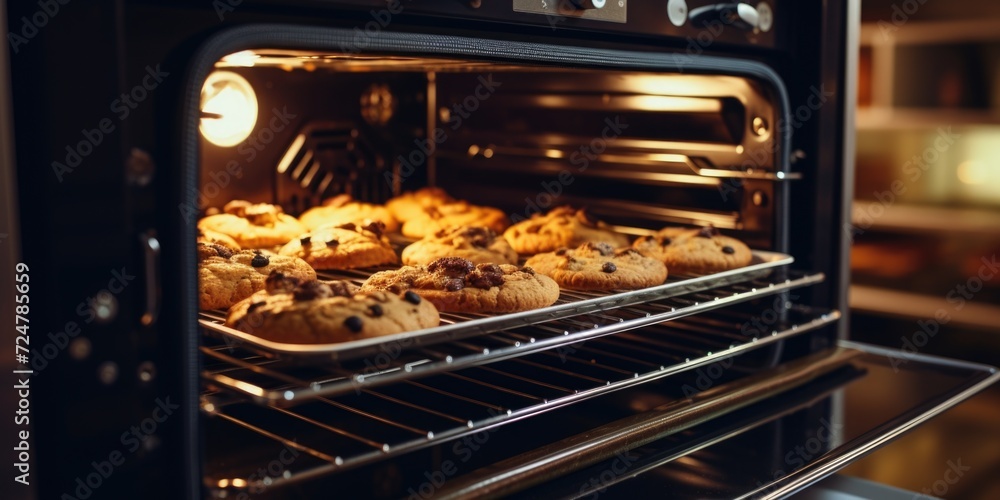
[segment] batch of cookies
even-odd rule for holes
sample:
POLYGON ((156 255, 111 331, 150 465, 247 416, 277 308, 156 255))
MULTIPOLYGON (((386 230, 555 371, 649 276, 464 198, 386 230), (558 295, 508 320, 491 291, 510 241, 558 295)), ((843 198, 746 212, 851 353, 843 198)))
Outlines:
POLYGON ((558 301, 560 289, 594 291, 639 289, 663 284, 668 274, 705 274, 747 266, 753 257, 746 244, 711 229, 666 228, 633 241, 582 209, 558 207, 512 225, 501 210, 454 199, 439 188, 426 188, 390 199, 384 206, 357 201, 346 195, 334 197, 294 218, 275 205, 232 201, 221 212, 203 217, 198 224, 199 299, 202 310, 228 309, 227 326, 276 342, 315 344, 342 342, 438 326, 441 312, 480 313, 509 313, 546 307, 558 301), (388 270, 375 272, 362 284, 317 279, 316 270, 345 270, 389 266, 388 270), (386 234, 392 232, 416 240, 397 253, 386 234))

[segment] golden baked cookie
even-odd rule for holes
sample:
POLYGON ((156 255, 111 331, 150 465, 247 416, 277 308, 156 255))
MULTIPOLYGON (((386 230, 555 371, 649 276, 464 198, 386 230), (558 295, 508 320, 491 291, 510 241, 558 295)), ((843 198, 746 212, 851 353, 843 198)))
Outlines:
POLYGON ((407 266, 397 270, 375 273, 362 286, 361 291, 384 291, 399 293, 408 290, 415 292, 434 304, 440 311, 467 312, 507 313, 534 309, 549 306, 559 298, 559 288, 553 280, 530 269, 506 264, 474 264, 467 260, 455 257, 447 257, 435 260, 426 266, 407 266))
POLYGON ((218 244, 228 248, 234 251, 238 251, 242 249, 235 239, 216 231, 197 229, 197 243, 218 244))
POLYGON ((257 251, 247 250, 234 252, 222 245, 199 243, 197 251, 198 255, 199 289, 199 308, 204 309, 212 309, 227 308, 257 292, 264 289, 267 276, 273 271, 278 271, 288 276, 300 279, 316 279, 315 271, 304 261, 298 258, 276 255, 265 255, 257 251))
POLYGON ((403 265, 416 265, 427 264, 441 257, 459 257, 470 261, 476 264, 484 263, 517 264, 518 256, 506 241, 490 228, 482 226, 468 226, 462 227, 457 226, 449 228, 442 229, 406 247, 401 254, 403 265))
POLYGON ((284 214, 280 206, 268 204, 255 204, 242 200, 235 200, 226 204, 222 213, 205 217, 198 222, 198 228, 204 231, 214 231, 232 237, 242 248, 262 248, 282 245, 308 229, 290 215, 284 214))
POLYGON ((502 232, 509 224, 509 218, 499 209, 471 204, 465 201, 460 201, 427 208, 422 215, 407 220, 402 227, 402 232, 406 237, 421 238, 434 234, 443 229, 454 226, 461 226, 476 225, 489 227, 497 232, 502 232))
POLYGON ((641 255, 636 249, 629 248, 616 250, 606 242, 589 242, 573 249, 561 249, 554 252, 538 254, 528 259, 525 266, 550 277, 563 288, 582 290, 617 290, 645 288, 663 284, 667 276, 667 268, 661 261, 641 255))
POLYGON ((386 207, 395 219, 401 222, 405 222, 411 219, 420 217, 430 208, 455 202, 456 200, 450 196, 442 188, 426 187, 416 191, 404 193, 387 201, 386 207))
POLYGON ((553 251, 563 247, 573 248, 587 242, 606 242, 617 248, 627 246, 629 242, 627 236, 615 232, 605 223, 595 219, 584 209, 576 210, 568 206, 561 206, 553 209, 545 215, 535 214, 530 218, 513 225, 504 232, 504 236, 514 249, 520 254, 532 254, 553 251))
POLYGON ((307 227, 312 230, 327 226, 337 226, 348 223, 354 223, 360 225, 366 225, 376 221, 382 222, 385 226, 386 231, 394 232, 399 230, 399 224, 386 207, 379 205, 353 200, 349 194, 335 196, 324 201, 321 206, 310 208, 300 215, 299 220, 307 227))
POLYGON ((737 239, 722 235, 712 227, 693 229, 672 227, 663 229, 652 236, 643 236, 636 241, 632 246, 642 254, 665 263, 673 274, 706 274, 734 269, 749 265, 752 259, 752 253, 748 246, 737 239))
POLYGON ((343 342, 430 328, 439 325, 439 315, 433 304, 412 292, 397 294, 385 292, 358 292, 353 285, 342 281, 297 280, 276 273, 267 279, 267 288, 240 302, 231 308, 226 322, 227 326, 275 342, 303 344, 319 344, 343 342))
POLYGON ((381 222, 372 222, 365 226, 349 223, 336 227, 324 227, 302 235, 283 246, 278 252, 282 255, 299 257, 317 269, 351 269, 398 263, 398 257, 383 234, 384 228, 381 222))

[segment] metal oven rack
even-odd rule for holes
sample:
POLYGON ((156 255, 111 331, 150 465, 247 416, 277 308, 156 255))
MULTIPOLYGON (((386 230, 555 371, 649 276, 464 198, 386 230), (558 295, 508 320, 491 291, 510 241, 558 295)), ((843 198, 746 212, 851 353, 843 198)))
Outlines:
MULTIPOLYGON (((441 325, 421 330, 337 343, 319 344, 292 344, 272 341, 222 325, 222 315, 204 314, 201 323, 205 330, 230 342, 249 345, 271 355, 308 362, 325 363, 375 356, 389 349, 412 348, 497 332, 508 329, 646 303, 661 299, 694 293, 744 282, 782 272, 794 259, 790 256, 776 252, 754 251, 754 262, 745 267, 711 274, 694 276, 670 276, 664 284, 637 290, 624 290, 596 293, 583 293, 563 290, 557 302, 547 307, 506 314, 482 314, 446 315, 441 325)), ((394 268, 390 267, 347 270, 320 273, 320 278, 350 281, 359 286, 376 271, 394 268)), ((739 292, 731 298, 739 300, 739 292)))
MULTIPOLYGON (((271 487, 323 474, 353 468, 485 430, 580 401, 710 364, 727 357, 758 349, 836 321, 840 313, 812 310, 785 302, 780 293, 819 282, 823 275, 789 272, 646 303, 505 330, 462 340, 405 350, 387 350, 369 358, 319 365, 274 356, 252 345, 206 344, 201 348, 206 361, 203 377, 209 389, 202 397, 202 411, 298 451, 313 460, 298 470, 286 470, 281 477, 264 477, 257 485, 210 473, 206 478, 209 488, 271 487), (778 295, 776 305, 790 316, 764 331, 748 327, 761 312, 746 313, 728 305, 778 295), (712 309, 713 315, 694 315, 712 309)), ((590 295, 573 292, 567 298, 586 298, 590 295)), ((448 321, 468 319, 450 314, 448 321)))

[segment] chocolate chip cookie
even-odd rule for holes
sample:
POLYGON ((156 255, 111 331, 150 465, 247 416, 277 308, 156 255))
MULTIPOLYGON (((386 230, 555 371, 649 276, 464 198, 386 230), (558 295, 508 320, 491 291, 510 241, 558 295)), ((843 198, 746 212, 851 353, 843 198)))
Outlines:
POLYGON ((225 205, 222 213, 205 217, 198 222, 198 228, 204 231, 213 231, 224 234, 232 238, 243 248, 266 248, 284 244, 308 229, 292 216, 285 214, 280 206, 262 203, 255 204, 242 200, 234 200, 225 205))
POLYGON ((577 210, 567 206, 562 206, 553 209, 545 215, 535 214, 529 219, 515 224, 504 232, 504 237, 519 254, 531 254, 554 251, 560 248, 573 248, 590 241, 596 242, 601 241, 606 242, 617 248, 629 245, 628 239, 625 235, 614 232, 607 224, 594 218, 584 209, 577 210))
POLYGON ((564 248, 553 252, 539 254, 529 258, 525 265, 552 278, 563 288, 582 290, 612 290, 639 289, 663 284, 667 276, 667 268, 658 260, 643 256, 637 251, 631 248, 616 250, 606 242, 589 242, 573 249, 564 248))
POLYGON ((424 212, 430 208, 455 202, 456 200, 440 188, 426 187, 412 192, 407 192, 391 199, 386 203, 386 207, 396 220, 403 222, 423 216, 424 212))
POLYGON ((519 256, 502 237, 498 237, 497 233, 488 227, 480 226, 466 226, 442 229, 406 247, 402 253, 402 263, 408 265, 416 265, 427 264, 441 257, 459 257, 477 264, 483 263, 516 264, 519 256))
POLYGON ((353 200, 351 196, 344 194, 325 200, 321 206, 314 207, 302 213, 299 219, 305 226, 312 230, 328 226, 337 226, 349 223, 354 223, 360 225, 366 225, 376 221, 384 224, 386 231, 394 232, 399 230, 399 224, 386 207, 379 205, 353 200))
POLYGON ((257 292, 264 289, 266 280, 271 271, 279 271, 290 277, 301 279, 316 279, 316 274, 311 266, 299 258, 276 255, 267 255, 253 250, 233 251, 219 244, 198 243, 199 305, 200 309, 216 309, 229 307, 257 292))
POLYGON ((509 220, 503 212, 496 208, 474 205, 465 201, 456 202, 429 207, 420 215, 407 220, 402 227, 402 233, 407 236, 415 238, 422 238, 449 227, 475 225, 486 226, 497 232, 502 232, 509 224, 509 220))
POLYGON ((506 264, 475 264, 465 259, 454 257, 439 258, 426 266, 407 266, 397 270, 380 272, 373 275, 363 284, 362 291, 386 291, 394 293, 414 292, 434 304, 440 311, 506 313, 535 309, 553 304, 559 297, 559 288, 554 281, 529 269, 506 264))
POLYGON ((351 284, 341 281, 300 280, 276 273, 268 277, 265 289, 238 303, 231 308, 226 322, 227 326, 275 342, 303 344, 320 344, 350 341, 430 328, 439 325, 439 315, 433 304, 410 291, 400 294, 385 292, 360 292, 351 284))
POLYGON ((299 236, 282 247, 279 252, 282 255, 301 258, 317 269, 351 269, 398 263, 398 257, 384 234, 384 224, 376 221, 364 226, 349 223, 336 227, 324 227, 299 236))
POLYGON ((739 268, 750 264, 753 256, 749 247, 737 239, 722 235, 712 227, 693 229, 672 227, 663 229, 654 235, 641 237, 632 246, 641 253, 665 263, 673 274, 706 274, 739 268))

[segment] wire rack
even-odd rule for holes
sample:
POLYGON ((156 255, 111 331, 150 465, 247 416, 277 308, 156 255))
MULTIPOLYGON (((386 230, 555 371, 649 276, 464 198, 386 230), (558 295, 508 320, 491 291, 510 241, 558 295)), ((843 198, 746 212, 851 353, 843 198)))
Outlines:
MULTIPOLYGON (((548 307, 507 314, 445 314, 441 325, 427 329, 341 343, 303 345, 274 342, 222 325, 224 319, 220 312, 203 314, 200 322, 204 330, 229 342, 249 345, 272 357, 294 358, 302 362, 326 363, 375 356, 386 351, 452 341, 523 326, 548 322, 557 319, 617 309, 670 297, 708 290, 768 276, 793 262, 790 256, 775 252, 754 251, 754 262, 742 268, 702 276, 671 276, 664 284, 637 290, 623 290, 595 293, 574 292, 563 290, 556 303, 548 307)), ((347 280, 359 285, 380 268, 319 273, 321 278, 347 280)))
MULTIPOLYGON (((606 311, 593 312, 481 335, 477 337, 423 347, 397 343, 386 344, 377 352, 365 358, 333 363, 304 365, 297 360, 277 357, 256 345, 231 342, 232 338, 224 337, 225 345, 214 347, 202 346, 205 358, 225 363, 240 370, 204 371, 203 378, 214 387, 265 404, 292 406, 312 399, 339 395, 417 378, 495 362, 635 329, 775 294, 822 281, 823 275, 788 271, 781 277, 769 277, 606 311), (233 351, 254 353, 250 359, 233 351)), ((727 344, 708 351, 712 352, 759 340, 760 332, 749 337, 738 332, 727 344)), ((563 291, 561 300, 586 300, 591 294, 563 291)), ((458 322, 467 321, 471 315, 446 314, 443 321, 458 322)), ((222 321, 219 316, 201 322, 222 321)), ((735 324, 737 332, 745 329, 735 324)))
MULTIPOLYGON (((397 371, 370 377, 360 385, 354 384, 350 367, 297 366, 224 344, 203 346, 206 359, 205 377, 211 389, 202 397, 202 408, 206 413, 312 457, 309 467, 286 471, 279 477, 264 477, 260 485, 213 476, 205 477, 209 486, 240 484, 247 488, 279 486, 308 478, 358 467, 455 439, 601 395, 697 368, 804 333, 836 321, 840 313, 787 305, 788 320, 776 322, 771 330, 747 337, 740 326, 753 324, 754 314, 731 307, 630 331, 615 330, 615 335, 576 336, 574 341, 528 352, 519 350, 552 339, 571 337, 565 328, 582 328, 587 333, 629 321, 621 317, 577 318, 448 344, 451 354, 441 351, 424 352, 427 362, 398 360, 397 371), (247 385, 235 393, 280 394, 284 391, 311 396, 292 408, 258 404, 236 396, 228 379, 247 385), (515 349, 516 355, 490 358, 488 363, 465 363, 504 349, 515 349), (441 363, 441 356, 451 356, 451 370, 418 371, 441 363), (389 383, 383 377, 402 371, 409 377, 389 383)), ((695 299, 687 296, 674 305, 656 304, 650 309, 633 311, 644 318, 653 317, 660 307, 675 308, 695 299)), ((805 284, 808 277, 800 277, 774 288, 805 284)), ((766 285, 756 293, 780 292, 766 285)), ((697 304, 717 303, 712 295, 697 304)))

